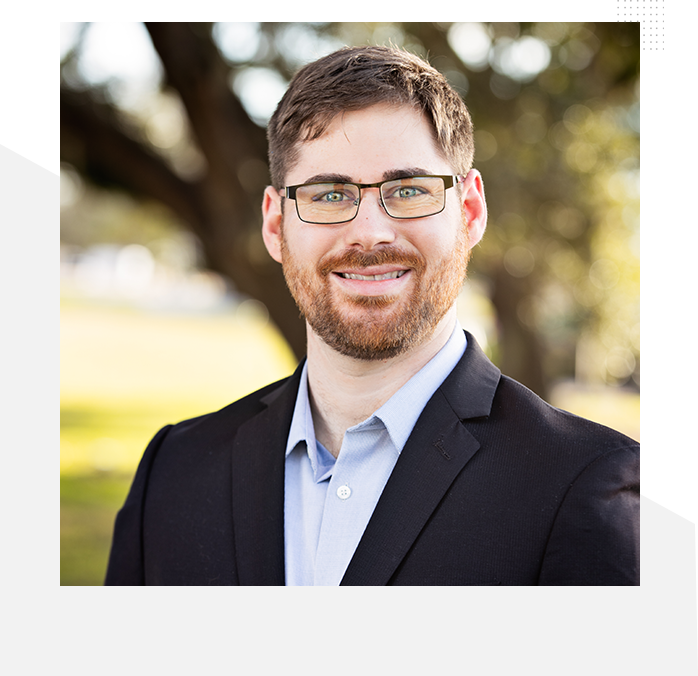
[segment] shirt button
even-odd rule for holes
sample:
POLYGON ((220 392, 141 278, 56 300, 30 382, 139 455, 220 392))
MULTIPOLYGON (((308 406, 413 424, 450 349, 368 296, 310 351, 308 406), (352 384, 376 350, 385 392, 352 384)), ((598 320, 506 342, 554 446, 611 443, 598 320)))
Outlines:
POLYGON ((344 486, 340 486, 337 490, 337 495, 340 499, 345 500, 349 498, 351 494, 351 489, 346 485, 342 485, 344 486))

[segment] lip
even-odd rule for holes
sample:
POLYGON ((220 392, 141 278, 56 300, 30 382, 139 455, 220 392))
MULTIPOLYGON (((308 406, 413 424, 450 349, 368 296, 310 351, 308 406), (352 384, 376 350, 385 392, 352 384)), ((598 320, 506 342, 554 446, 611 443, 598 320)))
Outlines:
POLYGON ((409 271, 409 268, 403 266, 387 265, 383 265, 381 266, 371 266, 364 268, 345 268, 334 271, 336 275, 358 275, 367 277, 378 276, 395 273, 405 273, 409 271))
POLYGON ((366 268, 348 268, 334 271, 332 276, 336 283, 344 290, 357 295, 376 296, 396 293, 410 278, 411 269, 402 266, 388 265, 374 266, 366 268), (399 273, 399 276, 382 279, 358 279, 346 277, 343 275, 359 275, 363 277, 379 277, 392 273, 399 273))

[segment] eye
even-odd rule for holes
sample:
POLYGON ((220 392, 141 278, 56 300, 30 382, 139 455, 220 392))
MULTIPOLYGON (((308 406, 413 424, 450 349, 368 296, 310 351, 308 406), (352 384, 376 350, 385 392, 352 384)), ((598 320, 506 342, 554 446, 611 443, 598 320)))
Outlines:
POLYGON ((344 194, 336 191, 325 193, 315 199, 321 200, 327 202, 341 202, 346 197, 344 194))
POLYGON ((352 202, 356 200, 356 189, 352 189, 353 186, 337 184, 327 186, 327 185, 318 184, 312 187, 314 193, 309 196, 313 202, 326 205, 338 205, 347 202, 352 202))
POLYGON ((413 184, 411 185, 400 185, 390 189, 384 193, 384 198, 390 200, 412 200, 428 194, 428 191, 422 187, 413 184))
POLYGON ((415 197, 423 193, 419 189, 413 186, 405 186, 400 188, 396 192, 396 196, 402 199, 406 199, 415 197))

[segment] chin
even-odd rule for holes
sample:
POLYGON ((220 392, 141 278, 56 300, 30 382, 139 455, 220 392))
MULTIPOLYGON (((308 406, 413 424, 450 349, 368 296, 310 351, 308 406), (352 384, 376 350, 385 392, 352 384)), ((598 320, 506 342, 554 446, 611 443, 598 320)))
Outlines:
POLYGON ((365 361, 378 361, 392 358, 404 353, 420 344, 432 334, 436 326, 443 316, 443 312, 436 313, 434 307, 426 308, 418 308, 407 303, 396 304, 394 298, 383 296, 362 296, 353 298, 350 304, 354 310, 345 307, 343 312, 334 304, 329 307, 314 306, 314 311, 305 316, 312 329, 324 343, 342 355, 365 361))
MULTIPOLYGON (((365 361, 386 360, 402 354, 422 344, 433 336, 438 325, 455 302, 462 285, 467 267, 467 240, 464 235, 456 244, 455 250, 451 256, 432 265, 430 270, 417 260, 409 262, 411 283, 397 295, 351 295, 337 290, 327 277, 339 264, 333 260, 320 270, 299 266, 295 258, 286 251, 283 262, 287 284, 300 310, 313 332, 328 346, 342 355, 365 361)), ((394 259, 377 261, 407 264, 407 255, 395 255, 394 259)), ((361 264, 377 264, 375 259, 361 264)), ((352 258, 347 264, 357 264, 352 258)))
POLYGON ((393 358, 408 351, 413 345, 414 341, 401 339, 391 335, 377 335, 373 333, 369 335, 351 335, 334 333, 319 336, 330 348, 343 355, 360 361, 381 361, 393 358))

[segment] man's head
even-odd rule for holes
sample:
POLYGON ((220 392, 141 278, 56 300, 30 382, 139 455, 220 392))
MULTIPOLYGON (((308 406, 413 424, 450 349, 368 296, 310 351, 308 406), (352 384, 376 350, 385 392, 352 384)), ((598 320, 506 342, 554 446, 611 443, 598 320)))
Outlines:
POLYGON ((267 130, 271 179, 274 187, 279 188, 285 185, 286 175, 297 159, 299 144, 319 137, 338 114, 379 104, 410 105, 422 112, 432 125, 436 141, 456 173, 466 175, 471 168, 474 150, 471 119, 466 106, 441 73, 419 58, 403 50, 378 46, 344 48, 305 66, 296 73, 270 121, 267 130))
POLYGON ((289 288, 315 336, 341 354, 363 360, 385 359, 403 353, 427 340, 438 328, 454 320, 455 302, 464 278, 470 249, 481 239, 487 218, 481 178, 472 165, 472 137, 470 120, 464 105, 439 74, 415 57, 383 48, 348 49, 320 60, 335 64, 335 68, 307 66, 291 86, 292 93, 281 101, 269 132, 275 184, 265 190, 263 236, 271 256, 282 264, 289 288), (364 76, 352 75, 354 95, 349 97, 335 81, 345 79, 336 64, 350 61, 364 76), (434 203, 430 190, 445 177, 434 203), (380 71, 378 86, 366 73, 380 71), (302 82, 312 81, 306 101, 302 82), (370 64, 374 57, 382 64, 379 69, 370 64), (322 88, 323 76, 328 80, 327 92, 322 88), (283 186, 301 186, 281 193, 283 186), (465 128, 452 127, 459 119, 465 128), (328 92, 339 90, 336 100, 328 92), (325 104, 312 103, 325 97, 325 104))

